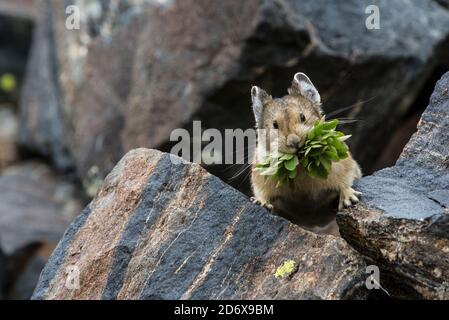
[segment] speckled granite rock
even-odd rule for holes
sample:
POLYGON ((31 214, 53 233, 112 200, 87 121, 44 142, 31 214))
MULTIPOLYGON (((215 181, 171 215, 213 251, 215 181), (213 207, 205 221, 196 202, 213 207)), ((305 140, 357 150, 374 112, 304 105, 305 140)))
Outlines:
MULTIPOLYGON (((449 293, 449 129, 449 72, 436 85, 428 107, 422 116, 417 132, 405 148, 396 166, 378 172, 372 176, 363 178, 356 187, 364 193, 363 200, 357 207, 339 214, 337 219, 342 236, 360 252, 383 267, 399 283, 406 285, 415 292, 415 296, 430 299, 449 299, 449 293)), ((394 290, 394 285, 390 288, 394 290)))
POLYGON ((367 293, 364 286, 365 266, 358 254, 341 239, 333 236, 321 236, 307 232, 281 218, 273 216, 264 209, 251 203, 244 195, 208 173, 198 165, 189 163, 173 164, 169 155, 154 150, 138 149, 128 153, 107 177, 94 200, 73 222, 46 265, 34 294, 33 299, 328 299, 365 298, 367 293), (73 290, 66 286, 68 266, 78 268, 80 288, 73 290), (275 278, 276 269, 288 260, 293 260, 297 265, 282 278, 275 278))
MULTIPOLYGON (((277 96, 285 94, 294 73, 301 71, 307 72, 320 90, 327 112, 355 104, 349 116, 367 121, 351 125, 346 131, 354 133, 351 150, 367 171, 400 118, 405 114, 436 64, 441 49, 449 52, 449 12, 432 0, 361 0, 338 2, 332 0, 282 1, 275 0, 221 1, 200 0, 156 1, 123 0, 119 1, 66 1, 53 0, 51 11, 43 23, 51 24, 54 38, 42 32, 34 50, 41 50, 42 43, 48 41, 57 50, 48 52, 54 84, 29 89, 22 105, 23 144, 51 155, 57 164, 67 165, 67 155, 71 154, 79 174, 87 187, 102 179, 128 150, 137 147, 159 148, 168 151, 170 131, 179 127, 191 128, 192 119, 201 119, 204 128, 249 128, 253 126, 249 95, 251 85, 258 84, 277 96), (366 6, 377 4, 381 12, 381 30, 368 30, 365 26, 366 6), (81 15, 81 30, 67 30, 65 9, 68 4, 78 5, 81 15), (43 105, 48 104, 49 108, 36 111, 33 97, 50 97, 41 100, 43 105), (37 91, 58 88, 55 95, 43 95, 37 91)), ((216 169, 215 173, 226 179, 235 173, 216 169)), ((41 64, 36 58, 32 64, 41 64)))

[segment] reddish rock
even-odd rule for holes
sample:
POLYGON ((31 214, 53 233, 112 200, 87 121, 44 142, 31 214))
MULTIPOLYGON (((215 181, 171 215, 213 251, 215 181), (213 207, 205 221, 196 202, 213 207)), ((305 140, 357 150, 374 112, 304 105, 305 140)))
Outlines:
POLYGON ((352 299, 366 298, 365 281, 365 266, 359 255, 340 238, 318 235, 305 231, 283 219, 272 215, 262 207, 252 204, 247 197, 208 173, 198 165, 188 163, 172 164, 169 155, 154 150, 138 149, 128 153, 107 177, 95 198, 70 226, 44 269, 34 295, 33 299, 352 299), (79 270, 79 288, 66 287, 68 267, 79 270), (289 260, 294 260, 294 267, 278 279, 275 275, 277 269, 289 260))

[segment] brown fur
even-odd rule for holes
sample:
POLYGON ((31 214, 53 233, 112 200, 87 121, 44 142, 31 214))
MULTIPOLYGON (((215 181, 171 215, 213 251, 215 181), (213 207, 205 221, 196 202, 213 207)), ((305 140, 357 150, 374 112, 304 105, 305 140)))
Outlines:
MULTIPOLYGON (((310 207, 318 206, 327 199, 333 196, 339 196, 339 209, 358 201, 358 193, 352 189, 353 181, 361 177, 361 169, 351 155, 347 159, 332 163, 331 170, 327 179, 322 179, 310 177, 302 166, 298 166, 298 175, 294 181, 295 189, 288 186, 276 187, 277 182, 270 177, 261 176, 253 167, 252 176, 252 186, 255 198, 260 203, 271 207, 273 204, 275 211, 283 210, 282 205, 278 205, 279 200, 295 204, 299 207, 308 202, 310 207)), ((270 131, 275 120, 278 126, 278 150, 285 153, 293 153, 304 144, 307 134, 313 127, 314 123, 322 117, 322 112, 319 103, 314 103, 299 93, 298 84, 294 81, 288 95, 280 99, 273 99, 261 89, 263 107, 261 119, 258 123, 258 128, 267 130, 268 142, 272 139, 270 131), (291 146, 288 142, 298 140, 299 144, 296 148, 291 146), (300 120, 302 115, 305 121, 300 120)), ((259 143, 256 152, 256 163, 262 162, 262 150, 267 149, 259 143)), ((260 129, 259 138, 261 133, 260 129)))

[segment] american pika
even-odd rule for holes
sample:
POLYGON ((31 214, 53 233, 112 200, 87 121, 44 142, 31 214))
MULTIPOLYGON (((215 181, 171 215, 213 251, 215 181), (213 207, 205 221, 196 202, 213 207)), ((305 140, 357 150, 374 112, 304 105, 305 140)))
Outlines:
MULTIPOLYGON (((338 162, 333 162, 327 179, 314 178, 309 176, 300 164, 297 168, 298 172, 297 176, 293 182, 295 187, 291 188, 287 185, 283 187, 277 187, 275 180, 260 175, 253 165, 252 172, 252 187, 254 194, 254 201, 299 224, 319 225, 328 223, 327 218, 321 219, 318 213, 324 210, 328 210, 338 200, 338 210, 356 203, 360 194, 352 188, 354 180, 361 177, 361 169, 355 160, 350 156, 338 162), (307 219, 303 219, 306 214, 307 219)), ((317 90, 308 77, 303 73, 296 73, 286 96, 282 98, 273 98, 262 89, 255 86, 251 90, 252 101, 258 135, 258 141, 255 154, 255 163, 261 163, 265 155, 271 150, 278 150, 284 153, 296 153, 304 144, 308 133, 313 127, 315 122, 325 116, 321 107, 321 97, 317 90)))

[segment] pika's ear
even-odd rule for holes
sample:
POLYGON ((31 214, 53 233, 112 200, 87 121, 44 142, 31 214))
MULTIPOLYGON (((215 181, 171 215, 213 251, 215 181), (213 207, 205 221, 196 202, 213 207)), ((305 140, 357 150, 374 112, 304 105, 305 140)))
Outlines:
POLYGON ((289 93, 293 95, 302 95, 314 104, 321 104, 321 99, 320 95, 308 76, 303 73, 297 73, 294 77, 291 88, 289 89, 289 93))
POLYGON ((257 126, 259 126, 262 122, 262 117, 264 105, 271 98, 267 93, 267 92, 260 88, 256 86, 253 86, 251 90, 252 105, 255 118, 257 126))

